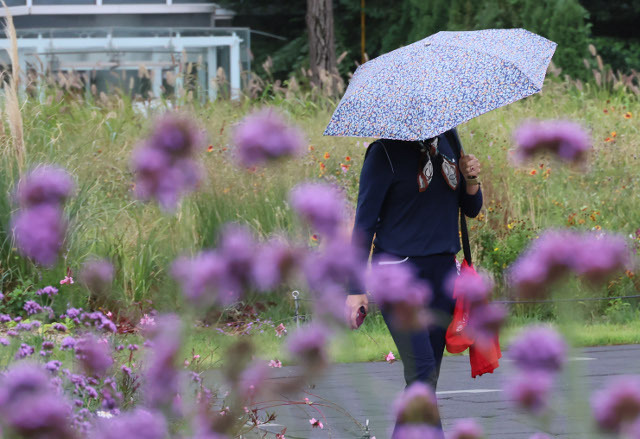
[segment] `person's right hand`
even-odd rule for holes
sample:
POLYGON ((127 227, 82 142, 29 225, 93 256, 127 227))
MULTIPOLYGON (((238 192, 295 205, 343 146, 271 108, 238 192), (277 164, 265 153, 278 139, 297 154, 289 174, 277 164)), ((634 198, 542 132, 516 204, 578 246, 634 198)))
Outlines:
POLYGON ((366 312, 368 313, 368 298, 366 294, 358 294, 356 295, 348 295, 346 299, 345 311, 347 322, 351 329, 357 329, 357 325, 356 320, 358 313, 359 307, 364 306, 366 312))

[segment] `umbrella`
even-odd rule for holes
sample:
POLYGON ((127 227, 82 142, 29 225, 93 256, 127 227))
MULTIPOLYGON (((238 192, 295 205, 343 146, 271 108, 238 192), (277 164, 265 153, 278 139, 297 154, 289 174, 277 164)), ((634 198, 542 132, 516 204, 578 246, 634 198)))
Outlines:
POLYGON ((558 44, 523 29, 492 29, 466 32, 439 32, 422 40, 380 56, 360 66, 354 74, 345 93, 325 130, 324 135, 337 136, 371 137, 402 140, 422 140, 436 136, 458 125, 482 114, 541 91, 547 67, 558 44))

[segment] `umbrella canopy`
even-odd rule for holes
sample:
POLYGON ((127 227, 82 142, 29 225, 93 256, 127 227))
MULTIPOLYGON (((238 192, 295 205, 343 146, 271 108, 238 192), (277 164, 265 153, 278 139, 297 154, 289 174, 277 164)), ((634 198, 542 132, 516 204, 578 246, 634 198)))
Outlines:
POLYGON ((470 119, 538 92, 542 87, 547 67, 558 44, 523 29, 493 29, 467 32, 440 32, 414 43, 378 57, 362 65, 357 69, 324 134, 334 136, 371 137, 402 140, 422 140, 436 136, 470 119))

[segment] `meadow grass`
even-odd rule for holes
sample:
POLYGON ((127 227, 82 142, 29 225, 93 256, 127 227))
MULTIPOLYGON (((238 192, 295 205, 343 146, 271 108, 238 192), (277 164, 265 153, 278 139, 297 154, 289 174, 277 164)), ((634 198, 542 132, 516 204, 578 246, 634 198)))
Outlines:
MULTIPOLYGON (((359 173, 368 139, 322 137, 323 130, 336 103, 329 100, 314 100, 304 96, 285 99, 281 96, 254 101, 217 101, 210 104, 186 103, 179 109, 192 114, 207 131, 211 150, 200 154, 207 176, 198 193, 185 199, 176 212, 163 212, 156 205, 139 203, 132 195, 133 178, 129 165, 132 150, 149 131, 153 117, 169 107, 168 103, 152 108, 134 104, 124 96, 79 99, 53 92, 41 99, 27 98, 22 105, 27 168, 40 163, 56 163, 68 169, 77 180, 77 195, 67 203, 71 227, 60 263, 51 270, 41 270, 19 256, 12 245, 8 219, 15 206, 11 194, 17 177, 15 160, 11 154, 11 136, 3 129, 0 141, 3 150, 0 181, 0 289, 9 294, 15 287, 31 293, 45 285, 57 284, 69 268, 75 273, 92 254, 112 259, 117 272, 111 297, 89 297, 81 285, 63 286, 55 309, 60 312, 69 304, 112 310, 121 319, 136 320, 148 309, 170 310, 184 307, 178 288, 167 273, 173 258, 215 245, 217 234, 223 224, 232 221, 247 223, 260 238, 273 233, 287 234, 299 242, 308 243, 313 232, 299 223, 288 204, 288 191, 302 180, 324 178, 343 187, 352 207, 355 203, 359 173), (299 159, 284 161, 270 167, 247 170, 234 165, 229 138, 233 125, 256 106, 275 105, 306 132, 310 151, 299 159), (345 174, 340 164, 350 166, 345 174)), ((544 228, 569 226, 580 229, 604 229, 632 236, 640 226, 640 176, 640 103, 637 97, 622 90, 607 91, 588 85, 581 90, 566 81, 548 80, 542 93, 478 117, 458 127, 466 152, 480 157, 485 205, 480 216, 469 223, 472 247, 478 265, 498 277, 532 237, 544 228), (592 134, 593 148, 585 168, 569 168, 545 157, 520 168, 510 165, 511 131, 526 118, 563 118, 581 121, 592 134)), ((620 324, 605 320, 611 305, 608 301, 584 305, 580 321, 585 328, 574 341, 579 345, 637 342, 640 333, 636 317, 623 318, 620 324)), ((394 346, 379 315, 373 314, 360 331, 347 334, 333 348, 336 361, 377 361, 394 346)), ((630 272, 599 290, 587 290, 571 282, 562 291, 563 297, 631 295, 640 292, 639 278, 630 272)), ((260 315, 273 321, 291 319, 293 306, 288 291, 305 287, 295 283, 270 295, 272 304, 260 315)), ((559 317, 555 309, 536 306, 518 306, 511 315, 518 321, 554 320, 559 317)), ((196 348, 217 346, 223 352, 226 337, 205 328, 194 333, 190 343, 196 348)), ((253 335, 261 354, 280 352, 280 338, 253 335)), ((511 292, 499 282, 498 297, 511 297, 511 292)))

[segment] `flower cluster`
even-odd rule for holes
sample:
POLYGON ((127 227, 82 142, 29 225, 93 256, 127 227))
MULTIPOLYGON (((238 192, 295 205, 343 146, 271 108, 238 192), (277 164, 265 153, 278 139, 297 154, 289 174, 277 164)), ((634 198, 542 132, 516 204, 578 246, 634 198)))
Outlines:
MULTIPOLYGON (((607 384, 605 388, 598 391, 593 394, 591 402, 594 417, 599 427, 604 431, 614 433, 618 433, 623 432, 628 433, 637 432, 640 425, 640 379, 637 377, 621 376, 610 380, 607 384)), ((629 437, 633 438, 638 437, 629 433, 629 437)))
POLYGON ((549 152, 566 161, 576 162, 584 159, 586 153, 591 147, 591 140, 589 135, 580 124, 570 121, 554 120, 546 121, 529 121, 522 124, 514 131, 514 140, 517 146, 515 157, 518 161, 523 161, 541 152, 549 152))
POLYGON ((508 356, 514 361, 518 373, 507 383, 506 393, 515 403, 519 407, 533 414, 540 414, 548 408, 555 375, 561 371, 567 360, 567 345, 563 338, 554 330, 548 327, 534 326, 523 331, 513 342, 508 356))
POLYGON ((415 430, 420 431, 430 432, 430 435, 424 436, 416 436, 414 437, 441 438, 443 433, 437 427, 439 423, 440 419, 435 393, 427 384, 417 381, 406 388, 404 392, 397 397, 393 404, 393 410, 395 415, 397 428, 394 433, 393 438, 401 439, 405 437, 413 438, 413 435, 406 436, 404 430, 411 431, 415 430), (438 436, 432 436, 431 429, 435 429, 440 432, 438 436))
POLYGON ((60 168, 48 165, 44 165, 35 169, 28 174, 18 183, 17 196, 20 208, 12 219, 12 226, 17 246, 22 254, 45 266, 51 266, 55 264, 65 236, 67 224, 63 214, 63 203, 72 194, 74 187, 73 181, 67 172, 60 168))
POLYGON ((282 116, 272 109, 263 109, 244 118, 236 128, 233 134, 233 141, 236 146, 236 159, 243 165, 248 167, 262 164, 282 157, 295 156, 301 153, 304 149, 304 136, 301 130, 286 123, 282 116))
POLYGON ((135 192, 140 199, 146 201, 154 198, 164 210, 169 210, 175 209, 181 197, 195 190, 201 179, 201 169, 194 157, 197 152, 205 146, 203 133, 193 122, 185 117, 174 114, 167 114, 157 121, 150 137, 135 150, 132 160, 132 166, 136 177, 135 192))
POLYGON ((555 281, 571 271, 580 276, 592 282, 602 282, 618 272, 624 272, 630 265, 630 252, 625 240, 620 236, 598 232, 585 232, 550 230, 541 235, 520 257, 510 268, 509 273, 511 282, 522 297, 540 297, 545 295, 549 286, 555 281))

